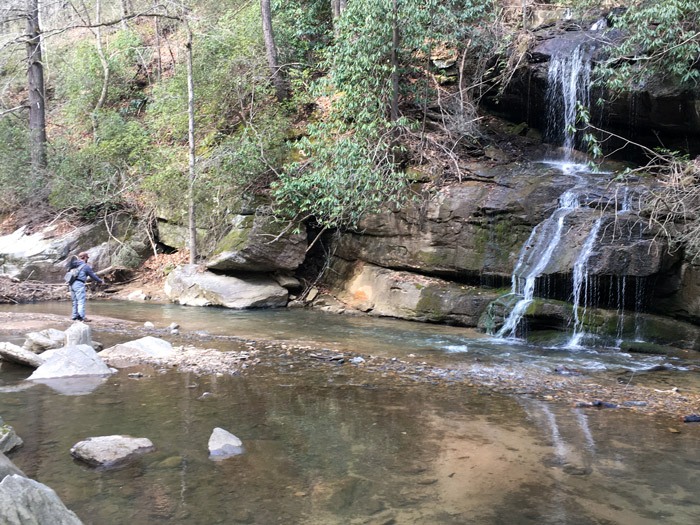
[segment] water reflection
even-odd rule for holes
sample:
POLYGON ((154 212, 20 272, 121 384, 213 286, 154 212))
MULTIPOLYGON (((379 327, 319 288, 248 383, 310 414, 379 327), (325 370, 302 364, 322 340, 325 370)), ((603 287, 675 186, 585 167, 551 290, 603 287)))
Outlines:
MULTIPOLYGON (((524 399, 493 395, 455 385, 395 385, 380 378, 368 378, 349 368, 260 367, 252 377, 200 377, 142 369, 146 376, 137 380, 120 371, 88 396, 67 397, 41 385, 25 391, 0 393, 3 419, 13 425, 26 444, 11 457, 28 475, 54 488, 67 505, 88 524, 138 524, 296 523, 333 525, 351 523, 472 524, 695 523, 700 507, 696 494, 700 466, 696 453, 700 429, 689 428, 681 434, 670 434, 661 422, 611 411, 583 411, 524 399), (69 447, 85 437, 123 433, 152 439, 158 451, 121 470, 95 471, 70 459, 69 447), (207 441, 216 425, 235 433, 243 442, 245 453, 217 463, 208 459, 207 441)), ((22 375, 15 370, 12 381, 21 381, 22 375)))
MULTIPOLYGON (((700 482, 700 462, 697 457, 700 426, 684 425, 680 434, 668 432, 669 422, 626 413, 565 407, 524 398, 495 395, 454 383, 397 385, 388 377, 363 375, 359 368, 348 366, 309 367, 291 362, 259 364, 251 376, 204 377, 139 368, 144 377, 129 377, 128 370, 107 378, 86 395, 70 396, 42 384, 26 389, 27 369, 3 363, 0 369, 0 414, 26 442, 11 458, 25 473, 55 489, 66 504, 88 524, 268 524, 272 523, 337 524, 657 524, 696 524, 700 509, 696 488, 700 482), (69 447, 88 436, 125 434, 152 439, 158 451, 120 470, 96 471, 70 459, 69 447), (207 445, 213 427, 221 427, 241 438, 246 453, 217 463, 209 460, 207 445)), ((602 350, 575 351, 498 342, 461 328, 283 310, 251 312, 105 302, 90 303, 92 313, 166 326, 177 321, 184 331, 294 341, 305 339, 332 348, 400 357, 412 353, 427 360, 503 374, 528 374, 528 367, 565 367, 633 371, 635 382, 642 374, 638 370, 660 363, 661 356, 638 357, 602 350)), ((11 309, 65 314, 66 304, 16 305, 11 309)), ((96 339, 125 337, 95 329, 96 339)))

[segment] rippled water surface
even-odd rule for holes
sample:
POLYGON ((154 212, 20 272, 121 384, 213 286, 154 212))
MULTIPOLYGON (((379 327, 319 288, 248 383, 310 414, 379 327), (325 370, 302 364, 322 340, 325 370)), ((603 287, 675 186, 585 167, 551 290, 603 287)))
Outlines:
MULTIPOLYGON (((146 369, 139 379, 122 370, 85 395, 63 395, 42 384, 26 388, 27 369, 3 364, 0 370, 0 414, 26 442, 10 456, 31 477, 50 486, 86 524, 226 524, 233 523, 376 524, 696 524, 700 515, 700 426, 617 411, 572 408, 521 397, 507 397, 455 384, 401 384, 348 365, 306 366, 302 363, 262 363, 249 376, 205 377, 146 369), (152 439, 158 450, 119 470, 96 471, 70 459, 69 447, 88 436, 126 434, 152 439), (207 442, 214 426, 227 429, 243 440, 245 454, 218 462, 208 459, 207 442)), ((494 342, 462 329, 286 310, 249 312, 113 303, 89 303, 90 313, 154 322, 159 327, 178 321, 184 331, 194 331, 294 341, 309 340, 334 348, 397 356, 413 353, 438 362, 475 366, 485 361, 515 369, 567 362, 593 368, 594 362, 611 373, 659 363, 660 359, 601 355, 600 351, 575 352, 494 342)), ((21 306, 24 310, 66 312, 67 304, 21 306)), ((121 337, 95 329, 95 340, 121 337)), ((669 382, 691 373, 678 370, 669 382)))

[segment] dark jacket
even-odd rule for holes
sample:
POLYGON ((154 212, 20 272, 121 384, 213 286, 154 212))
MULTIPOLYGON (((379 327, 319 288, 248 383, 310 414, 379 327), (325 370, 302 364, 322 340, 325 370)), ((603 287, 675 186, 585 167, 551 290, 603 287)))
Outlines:
POLYGON ((81 260, 76 258, 70 262, 69 269, 80 267, 77 278, 76 280, 85 283, 88 277, 102 284, 104 283, 103 279, 96 275, 89 264, 81 260))

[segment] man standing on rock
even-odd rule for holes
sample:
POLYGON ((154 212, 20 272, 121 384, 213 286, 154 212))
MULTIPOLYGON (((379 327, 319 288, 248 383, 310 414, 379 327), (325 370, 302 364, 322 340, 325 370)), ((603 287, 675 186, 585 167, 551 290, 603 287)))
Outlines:
POLYGON ((85 315, 86 293, 86 281, 88 277, 103 285, 104 283, 103 279, 96 275, 88 263, 89 257, 87 252, 80 252, 77 257, 73 256, 68 265, 68 271, 78 267, 77 275, 74 281, 70 286, 72 303, 72 314, 71 319, 79 321, 90 322, 85 315))

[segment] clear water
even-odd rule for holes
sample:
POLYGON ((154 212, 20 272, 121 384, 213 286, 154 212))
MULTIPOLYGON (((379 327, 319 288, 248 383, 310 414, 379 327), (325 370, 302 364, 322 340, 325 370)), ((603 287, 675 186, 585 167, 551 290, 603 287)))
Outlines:
MULTIPOLYGON (((700 455, 700 427, 620 411, 578 409, 451 384, 414 384, 362 373, 359 368, 291 358, 262 363, 250 375, 213 377, 140 369, 145 376, 135 379, 122 370, 86 396, 64 396, 44 386, 22 388, 28 370, 4 364, 0 370, 0 414, 26 442, 10 458, 30 476, 54 488, 62 499, 87 524, 377 524, 696 524, 700 515, 700 455), (97 471, 72 460, 68 450, 86 436, 126 434, 151 438, 158 450, 124 469, 97 471), (217 425, 241 437, 246 453, 224 461, 209 461, 206 442, 217 425), (671 434, 669 426, 682 430, 671 434)), ((622 355, 499 343, 462 329, 378 319, 344 317, 297 310, 249 312, 115 303, 89 303, 90 313, 154 322, 159 327, 178 321, 184 330, 293 341, 311 340, 329 347, 402 357, 413 352, 429 360, 463 366, 502 366, 515 370, 573 359, 609 370, 642 364, 622 355)), ((11 309, 63 312, 67 304, 20 306, 11 309)), ((95 339, 124 337, 95 329, 95 339)))

